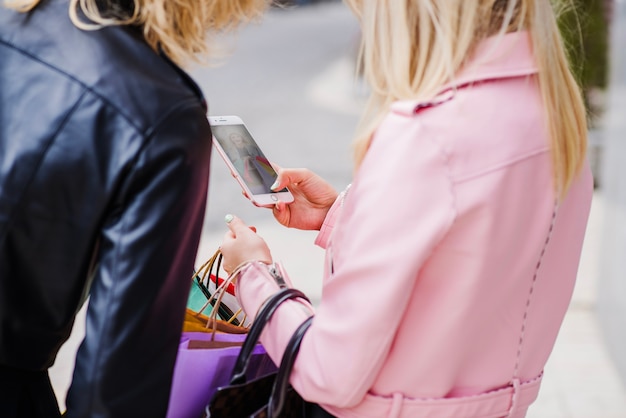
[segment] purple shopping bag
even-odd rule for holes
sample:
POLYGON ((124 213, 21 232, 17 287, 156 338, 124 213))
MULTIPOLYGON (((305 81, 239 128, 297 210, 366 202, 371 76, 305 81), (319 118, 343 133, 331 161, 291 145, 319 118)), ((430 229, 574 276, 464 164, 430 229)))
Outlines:
MULTIPOLYGON (((211 333, 195 332, 183 332, 182 334, 173 375, 167 418, 198 418, 203 416, 205 407, 209 402, 218 387, 224 386, 229 383, 234 365, 241 348, 241 344, 246 339, 246 334, 236 334, 216 333, 214 337, 215 341, 241 343, 236 346, 221 348, 189 348, 190 341, 209 341, 213 338, 211 333)), ((268 356, 264 348, 260 344, 255 347, 248 369, 252 379, 277 371, 277 367, 268 356)))

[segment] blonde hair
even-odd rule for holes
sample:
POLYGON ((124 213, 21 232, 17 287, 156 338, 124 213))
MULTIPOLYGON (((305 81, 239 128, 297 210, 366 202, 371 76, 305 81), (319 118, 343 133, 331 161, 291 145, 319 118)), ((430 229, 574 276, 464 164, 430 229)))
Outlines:
POLYGON ((539 70, 538 79, 546 113, 551 143, 555 190, 562 198, 582 167, 586 151, 587 121, 582 94, 570 69, 552 5, 548 0, 359 0, 345 0, 361 21, 362 39, 359 60, 362 72, 371 89, 371 95, 354 142, 355 164, 359 166, 368 149, 373 133, 394 101, 411 99, 428 100, 438 93, 445 84, 451 81, 471 55, 478 42, 489 36, 524 29, 529 31, 533 42, 533 49, 539 70))
MULTIPOLYGON (((201 61, 210 54, 208 38, 218 33, 234 29, 240 24, 260 17, 271 0, 125 0, 107 1, 108 10, 98 9, 98 0, 70 0, 69 14, 75 26, 82 29, 91 30, 114 25, 134 25, 142 28, 144 37, 150 46, 156 51, 160 49, 179 65, 184 65, 191 61, 201 61), (78 13, 79 9, 90 22, 82 21, 78 13), (125 10, 120 4, 129 4, 131 10, 125 10)), ((42 0, 5 0, 5 5, 19 11, 26 12, 35 8, 42 0)))

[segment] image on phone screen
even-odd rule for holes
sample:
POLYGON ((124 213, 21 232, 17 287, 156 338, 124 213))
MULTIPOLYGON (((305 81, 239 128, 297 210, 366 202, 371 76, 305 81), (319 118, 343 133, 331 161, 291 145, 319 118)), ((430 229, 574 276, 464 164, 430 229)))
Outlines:
POLYGON ((277 174, 244 125, 215 125, 211 127, 213 135, 220 145, 244 182, 253 194, 267 194, 287 191, 284 189, 276 192, 270 189, 271 185, 276 181, 277 174))

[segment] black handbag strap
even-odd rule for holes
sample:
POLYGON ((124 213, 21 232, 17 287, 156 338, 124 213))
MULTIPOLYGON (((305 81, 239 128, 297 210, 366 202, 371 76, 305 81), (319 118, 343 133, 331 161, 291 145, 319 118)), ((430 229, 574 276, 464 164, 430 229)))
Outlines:
POLYGON ((306 332, 309 328, 313 320, 313 316, 311 316, 300 325, 295 331, 288 343, 282 358, 272 390, 272 393, 268 404, 267 415, 270 418, 277 418, 281 412, 283 407, 291 373, 295 361, 299 351, 302 340, 306 332))
POLYGON ((310 302, 304 293, 297 289, 291 288, 286 288, 279 291, 267 300, 262 307, 252 324, 245 339, 236 361, 230 381, 230 385, 245 383, 246 379, 246 371, 253 351, 259 339, 262 332, 270 318, 279 306, 285 301, 291 299, 300 298, 310 302))

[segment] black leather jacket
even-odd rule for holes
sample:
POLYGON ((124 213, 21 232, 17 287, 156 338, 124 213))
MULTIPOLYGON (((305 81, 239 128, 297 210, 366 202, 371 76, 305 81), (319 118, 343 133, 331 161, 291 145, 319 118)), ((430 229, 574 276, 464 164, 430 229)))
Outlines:
POLYGON ((137 28, 112 27, 95 31, 78 30, 68 19, 68 0, 45 0, 32 13, 22 14, 0 7, 0 365, 43 371, 54 363, 58 349, 68 337, 84 296, 90 295, 85 338, 78 352, 72 385, 67 399, 68 417, 157 417, 165 415, 171 378, 205 209, 212 137, 201 92, 183 71, 148 47, 137 28))

